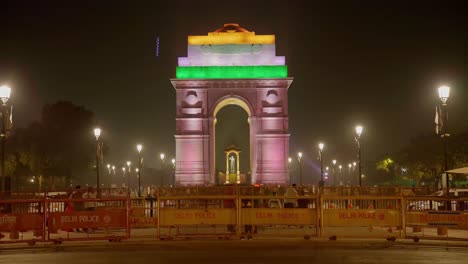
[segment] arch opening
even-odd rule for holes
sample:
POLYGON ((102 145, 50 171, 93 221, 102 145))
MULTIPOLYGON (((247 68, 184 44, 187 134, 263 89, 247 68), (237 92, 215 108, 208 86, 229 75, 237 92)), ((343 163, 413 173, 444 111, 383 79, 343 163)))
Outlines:
POLYGON ((214 151, 215 179, 215 184, 224 184, 228 183, 237 184, 250 184, 251 180, 250 174, 251 170, 251 140, 250 136, 251 132, 250 121, 250 117, 252 112, 248 104, 241 99, 233 97, 222 99, 217 105, 213 111, 214 123, 214 151), (239 175, 230 175, 229 170, 226 166, 226 149, 233 145, 241 150, 238 157, 240 166, 239 175))

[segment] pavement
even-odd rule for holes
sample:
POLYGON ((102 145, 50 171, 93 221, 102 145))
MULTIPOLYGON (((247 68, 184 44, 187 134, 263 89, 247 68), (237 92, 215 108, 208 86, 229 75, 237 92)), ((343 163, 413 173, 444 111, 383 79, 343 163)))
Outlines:
MULTIPOLYGON (((90 250, 100 248, 111 248, 124 246, 155 245, 167 243, 177 243, 177 241, 198 240, 239 240, 242 238, 231 235, 221 235, 217 236, 209 235, 194 235, 166 236, 170 233, 165 233, 164 239, 158 239, 155 235, 134 237, 127 239, 120 239, 110 240, 106 238, 104 233, 97 232, 90 235, 86 234, 79 234, 87 237, 74 237, 69 241, 66 237, 59 234, 52 241, 44 242, 37 242, 28 244, 25 239, 24 241, 18 240, 13 243, 5 244, 5 240, 0 240, 0 252, 11 252, 20 250, 49 251, 59 251, 66 248, 71 250, 74 249, 90 250), (95 240, 81 240, 90 238, 95 240)), ((335 236, 326 236, 319 238, 312 235, 286 234, 267 234, 263 233, 259 235, 254 235, 250 238, 257 241, 297 241, 301 240, 305 243, 312 243, 318 246, 337 246, 345 248, 376 246, 377 247, 428 247, 451 248, 459 248, 468 250, 468 240, 464 239, 449 239, 439 238, 435 239, 430 237, 426 238, 417 236, 409 236, 405 239, 392 236, 369 238, 354 238, 335 236)), ((244 240, 248 243, 250 237, 246 236, 242 236, 244 240)))

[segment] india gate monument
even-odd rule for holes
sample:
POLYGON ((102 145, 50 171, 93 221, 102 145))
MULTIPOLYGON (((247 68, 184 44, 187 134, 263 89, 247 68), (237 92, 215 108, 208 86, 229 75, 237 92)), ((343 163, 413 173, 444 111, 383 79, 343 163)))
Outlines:
POLYGON ((175 185, 194 185, 240 183, 239 175, 247 172, 239 172, 239 162, 249 162, 250 176, 245 184, 289 184, 289 170, 288 166, 289 148, 288 109, 288 89, 293 80, 288 74, 284 56, 276 56, 275 43, 275 35, 257 35, 252 31, 242 28, 238 24, 230 23, 206 35, 188 36, 187 57, 178 57, 178 65, 176 69, 176 76, 171 82, 176 92, 176 162, 175 185), (236 155, 229 155, 234 150, 227 150, 227 154, 215 155, 217 114, 224 106, 235 105, 240 107, 247 113, 249 128, 249 149, 235 150, 236 155), (217 181, 216 157, 226 157, 226 167, 221 169, 236 176, 232 183, 227 176, 224 182, 217 181), (244 152, 249 152, 250 160, 241 160, 244 152))

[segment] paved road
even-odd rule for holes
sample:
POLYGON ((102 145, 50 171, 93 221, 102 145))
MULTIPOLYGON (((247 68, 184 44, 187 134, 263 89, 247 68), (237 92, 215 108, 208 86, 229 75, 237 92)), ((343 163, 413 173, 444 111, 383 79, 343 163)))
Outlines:
POLYGON ((164 264, 185 263, 189 264, 202 263, 206 264, 215 263, 229 264, 234 263, 251 264, 266 263, 270 264, 307 263, 377 263, 381 264, 390 263, 465 263, 468 256, 468 247, 458 246, 443 246, 411 244, 407 245, 396 244, 389 242, 362 242, 356 243, 333 241, 275 240, 190 240, 186 241, 141 242, 137 243, 122 242, 118 243, 97 243, 93 246, 87 245, 63 245, 17 250, 0 250, 0 263, 9 263, 20 264, 25 263, 46 264, 56 263, 71 264, 95 264, 110 263, 114 264, 127 263, 135 264, 140 263, 151 263, 164 264))

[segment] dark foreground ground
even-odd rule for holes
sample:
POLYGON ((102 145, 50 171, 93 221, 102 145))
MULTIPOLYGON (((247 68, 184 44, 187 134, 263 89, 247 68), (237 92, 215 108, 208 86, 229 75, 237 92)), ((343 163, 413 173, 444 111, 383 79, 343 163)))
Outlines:
POLYGON ((185 263, 190 264, 201 263, 205 264, 214 263, 221 264, 242 263, 292 264, 301 263, 452 263, 467 263, 468 255, 468 245, 461 244, 436 243, 432 244, 406 243, 399 243, 384 241, 321 241, 294 239, 287 240, 272 239, 268 240, 177 240, 169 241, 133 242, 127 241, 111 243, 107 242, 81 243, 70 243, 59 245, 52 245, 17 248, 13 247, 0 247, 0 264, 45 263, 81 264, 108 263, 116 264, 125 263, 155 263, 159 264, 172 263, 185 263))

